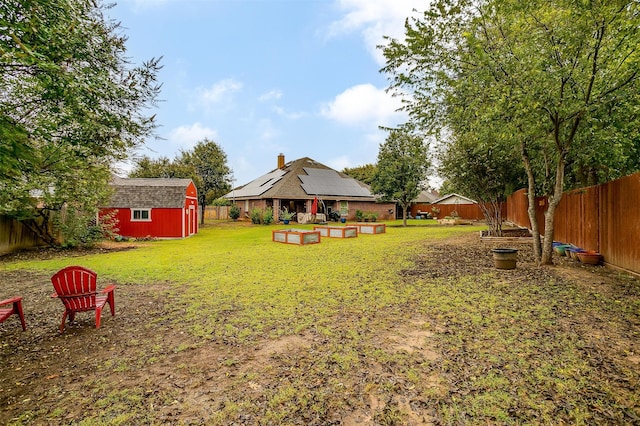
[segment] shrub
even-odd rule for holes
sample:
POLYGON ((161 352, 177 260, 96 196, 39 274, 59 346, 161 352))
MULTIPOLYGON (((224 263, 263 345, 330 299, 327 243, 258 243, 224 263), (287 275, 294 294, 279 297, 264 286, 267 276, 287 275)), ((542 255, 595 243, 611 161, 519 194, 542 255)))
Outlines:
POLYGON ((240 208, 236 205, 238 204, 232 204, 229 210, 229 217, 233 220, 235 221, 236 220, 240 217, 240 212, 241 214, 240 208))
POLYGON ((87 213, 75 208, 74 206, 68 206, 66 211, 55 216, 53 220, 54 229, 61 233, 62 239, 60 246, 70 248, 85 245, 91 245, 106 238, 114 238, 118 230, 117 226, 119 221, 116 218, 117 210, 101 217, 98 222, 95 213, 87 213))
POLYGON ((216 206, 227 206, 231 205, 231 202, 227 199, 223 197, 222 197, 215 199, 211 204, 211 205, 216 206))
POLYGON ((253 207, 250 213, 250 217, 253 224, 261 224, 264 218, 264 212, 260 209, 253 207))
POLYGON ((289 212, 287 208, 284 208, 280 213, 280 220, 290 220, 294 217, 296 213, 294 212, 289 212))
POLYGON ((274 221, 274 216, 273 209, 270 207, 264 211, 263 218, 263 223, 266 225, 272 224, 274 221))
POLYGON ((355 213, 355 218, 357 221, 361 221, 364 220, 364 213, 363 211, 358 209, 355 213))

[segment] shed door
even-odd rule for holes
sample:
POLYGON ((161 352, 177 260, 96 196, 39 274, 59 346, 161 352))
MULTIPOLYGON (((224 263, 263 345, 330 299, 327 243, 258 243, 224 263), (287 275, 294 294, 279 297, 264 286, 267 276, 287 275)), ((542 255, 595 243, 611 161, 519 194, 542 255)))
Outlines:
POLYGON ((191 205, 190 205, 188 211, 187 209, 188 219, 187 217, 188 225, 188 235, 193 235, 195 232, 197 225, 197 215, 195 210, 195 206, 191 205))

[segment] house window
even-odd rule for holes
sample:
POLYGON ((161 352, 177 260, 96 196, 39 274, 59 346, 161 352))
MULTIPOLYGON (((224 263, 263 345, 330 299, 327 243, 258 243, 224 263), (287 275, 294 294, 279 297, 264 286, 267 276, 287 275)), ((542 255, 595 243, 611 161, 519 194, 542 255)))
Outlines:
POLYGON ((348 216, 348 202, 346 201, 340 201, 340 212, 341 216, 348 216))
POLYGON ((151 209, 132 209, 132 221, 150 221, 151 219, 151 209))

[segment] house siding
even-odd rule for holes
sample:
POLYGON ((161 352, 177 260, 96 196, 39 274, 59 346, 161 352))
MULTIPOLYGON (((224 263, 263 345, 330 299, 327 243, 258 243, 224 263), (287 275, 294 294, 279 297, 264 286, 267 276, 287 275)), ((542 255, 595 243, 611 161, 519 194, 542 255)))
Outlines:
MULTIPOLYGON (((395 203, 377 203, 357 201, 348 201, 349 212, 346 220, 355 220, 356 211, 360 210, 366 213, 377 213, 377 220, 395 220, 395 203)), ((339 203, 336 203, 336 207, 339 212, 339 203)))
POLYGON ((116 191, 111 201, 112 205, 101 209, 101 217, 115 211, 115 218, 118 222, 118 234, 126 237, 141 238, 151 237, 156 238, 185 238, 198 232, 198 210, 197 189, 191 180, 146 179, 117 179, 116 191), (132 209, 150 209, 150 221, 132 221, 132 209))
POLYGON ((151 210, 151 221, 131 221, 131 208, 120 208, 118 209, 106 208, 101 210, 101 215, 105 215, 117 210, 115 217, 118 221, 118 234, 125 237, 142 238, 148 237, 167 238, 179 238, 183 237, 182 233, 183 221, 183 209, 171 209, 155 208, 151 210))
MULTIPOLYGON (((348 205, 348 211, 347 220, 355 220, 356 211, 360 210, 367 213, 376 213, 378 216, 378 220, 395 220, 395 203, 375 203, 367 201, 347 201, 348 205)), ((252 209, 255 208, 262 210, 269 207, 273 208, 275 202, 279 208, 283 208, 279 200, 269 200, 248 200, 236 201, 236 205, 241 209, 241 217, 249 218, 252 209), (245 211, 245 207, 248 202, 248 211, 245 211)), ((331 201, 331 202, 324 200, 325 206, 332 211, 340 211, 340 201, 331 201)), ((310 212, 311 199, 303 201, 305 207, 295 211, 298 213, 305 213, 310 212)))

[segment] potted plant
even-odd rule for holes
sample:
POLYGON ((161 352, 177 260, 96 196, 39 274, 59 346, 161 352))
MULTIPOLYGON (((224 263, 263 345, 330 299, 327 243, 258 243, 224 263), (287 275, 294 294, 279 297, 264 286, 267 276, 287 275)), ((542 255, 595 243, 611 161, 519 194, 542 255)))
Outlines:
POLYGON ((591 251, 585 251, 581 252, 578 252, 577 255, 581 263, 586 264, 596 265, 600 264, 601 260, 602 260, 602 256, 599 252, 591 251))
POLYGON ((295 212, 289 212, 287 208, 284 208, 280 213, 280 220, 282 220, 285 225, 288 224, 289 224, 290 220, 295 216, 295 212))
POLYGON ((364 220, 364 213, 363 211, 358 209, 355 213, 355 217, 356 221, 360 222, 364 220))

